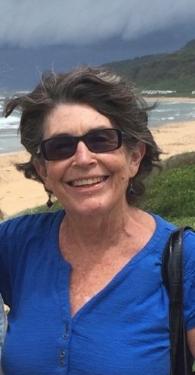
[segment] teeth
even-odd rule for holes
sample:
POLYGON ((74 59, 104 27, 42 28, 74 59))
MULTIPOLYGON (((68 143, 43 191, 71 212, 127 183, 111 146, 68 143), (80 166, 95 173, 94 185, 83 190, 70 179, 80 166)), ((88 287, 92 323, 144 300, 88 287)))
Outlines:
POLYGON ((98 183, 102 182, 105 178, 106 177, 95 177, 93 178, 89 178, 77 180, 71 182, 71 185, 74 186, 92 185, 98 183))

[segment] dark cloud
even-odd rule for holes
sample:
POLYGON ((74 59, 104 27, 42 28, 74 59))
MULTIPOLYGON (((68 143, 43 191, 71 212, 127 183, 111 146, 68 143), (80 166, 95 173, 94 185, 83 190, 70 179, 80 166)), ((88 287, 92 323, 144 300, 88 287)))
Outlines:
POLYGON ((8 44, 22 46, 22 47, 65 43, 75 45, 84 45, 96 43, 105 40, 116 37, 125 40, 133 40, 137 38, 148 34, 156 30, 158 31, 182 22, 186 23, 195 18, 195 0, 119 0, 57 0, 53 1, 43 0, 0 0, 1 11, 0 16, 0 45, 8 44))

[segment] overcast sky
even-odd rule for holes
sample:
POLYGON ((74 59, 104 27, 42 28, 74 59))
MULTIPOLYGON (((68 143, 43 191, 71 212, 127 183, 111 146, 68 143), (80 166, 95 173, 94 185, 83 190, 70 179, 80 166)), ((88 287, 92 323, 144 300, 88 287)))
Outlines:
POLYGON ((178 24, 186 24, 195 20, 195 0, 0 0, 0 45, 10 44, 25 47, 41 45, 58 44, 67 43, 72 45, 91 44, 104 41, 116 37, 125 40, 134 40, 139 37, 144 36, 152 32, 162 30, 178 24))

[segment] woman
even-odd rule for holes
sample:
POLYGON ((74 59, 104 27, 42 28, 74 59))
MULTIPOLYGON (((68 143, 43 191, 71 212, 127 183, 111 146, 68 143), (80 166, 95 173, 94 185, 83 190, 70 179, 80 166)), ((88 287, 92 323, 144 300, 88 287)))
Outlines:
MULTIPOLYGON (((10 307, 8 329, 2 355, 2 365, 6 375, 44 375, 48 374, 93 375, 140 375, 144 372, 153 375, 169 375, 169 349, 168 297, 161 278, 161 255, 174 226, 156 215, 140 210, 135 203, 144 190, 142 181, 158 161, 160 152, 147 126, 147 109, 144 102, 135 95, 134 90, 119 77, 101 69, 81 68, 66 74, 47 74, 32 93, 10 100, 5 110, 6 117, 16 108, 21 110, 21 121, 20 125, 21 141, 31 155, 30 162, 19 166, 26 176, 41 181, 49 194, 49 206, 51 192, 58 200, 64 209, 54 213, 27 215, 7 221, 0 226, 0 287, 4 300, 10 307)), ((195 306, 194 295, 195 281, 193 276, 195 261, 195 235, 189 231, 185 239, 185 317, 191 351, 195 354, 195 306)))

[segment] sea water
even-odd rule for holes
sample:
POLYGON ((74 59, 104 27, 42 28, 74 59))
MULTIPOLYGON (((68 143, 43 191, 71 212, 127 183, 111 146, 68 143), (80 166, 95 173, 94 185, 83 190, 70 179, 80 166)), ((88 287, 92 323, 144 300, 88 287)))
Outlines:
MULTIPOLYGON (((164 100, 160 102, 160 99, 156 101, 156 106, 149 114, 149 127, 159 127, 164 125, 168 123, 178 122, 195 121, 195 97, 193 101, 185 99, 185 102, 179 102, 176 100, 164 100)), ((18 132, 19 123, 20 119, 20 115, 19 111, 15 110, 8 118, 3 118, 2 113, 6 94, 0 94, 0 153, 5 153, 17 151, 23 149, 20 143, 20 138, 18 132)), ((152 101, 155 102, 155 100, 152 101)))
POLYGON ((158 127, 168 123, 178 122, 195 121, 195 99, 194 97, 194 101, 189 100, 188 102, 186 98, 184 102, 179 102, 173 98, 172 100, 164 100, 160 102, 157 99, 155 108, 150 112, 149 117, 149 126, 151 127, 158 126, 158 127))
POLYGON ((23 147, 20 143, 20 138, 18 132, 19 123, 20 119, 20 115, 19 111, 15 110, 8 118, 3 117, 3 113, 4 103, 6 99, 7 95, 1 95, 0 93, 0 153, 5 153, 17 151, 23 149, 23 147))

